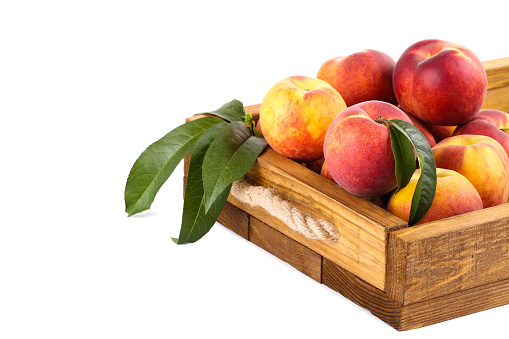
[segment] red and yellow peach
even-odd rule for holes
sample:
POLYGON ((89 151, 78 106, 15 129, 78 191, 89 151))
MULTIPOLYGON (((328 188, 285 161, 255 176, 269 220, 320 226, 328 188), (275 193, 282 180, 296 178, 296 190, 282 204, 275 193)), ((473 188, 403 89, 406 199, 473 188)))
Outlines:
MULTIPOLYGON (((483 205, 480 195, 467 178, 457 172, 445 169, 436 168, 437 184, 432 204, 424 216, 415 224, 420 224, 437 220, 465 213, 482 209, 483 205)), ((393 193, 389 199, 387 206, 387 210, 393 214, 408 222, 410 214, 412 200, 420 174, 419 168, 411 178, 408 184, 403 188, 397 192, 393 193)))
POLYGON ((326 132, 331 122, 346 106, 340 94, 326 82, 318 79, 301 76, 294 76, 279 81, 268 91, 262 102, 260 110, 260 123, 263 129, 263 135, 270 146, 277 152, 291 159, 301 162, 309 162, 323 158, 323 143, 326 132))
POLYGON ((495 140, 487 136, 475 135, 458 135, 443 140, 435 145, 432 149, 437 167, 453 170, 463 175, 469 180, 479 193, 485 208, 506 203, 509 197, 509 158, 502 146, 495 140))
POLYGON ((491 137, 500 143, 509 156, 509 135, 507 132, 509 129, 509 114, 500 110, 488 109, 484 109, 474 116, 472 120, 463 125, 457 127, 453 134, 455 135, 468 134, 483 135, 491 137))

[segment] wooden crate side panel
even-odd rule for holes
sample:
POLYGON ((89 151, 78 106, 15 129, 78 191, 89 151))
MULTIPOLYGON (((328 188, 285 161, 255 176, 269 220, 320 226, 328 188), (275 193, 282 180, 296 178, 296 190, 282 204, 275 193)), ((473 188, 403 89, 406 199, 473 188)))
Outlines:
POLYGON ((385 292, 375 287, 331 261, 324 258, 322 270, 322 283, 330 288, 334 290, 353 302, 369 311, 374 315, 396 329, 401 329, 400 321, 404 306, 390 299, 385 292))
POLYGON ((279 232, 309 249, 326 258, 333 258, 334 262, 338 262, 342 266, 350 269, 360 276, 365 277, 372 285, 385 287, 385 261, 379 260, 381 257, 374 256, 369 263, 366 258, 361 259, 365 264, 361 264, 358 253, 360 253, 359 249, 354 247, 348 237, 340 235, 340 241, 334 244, 319 242, 321 241, 307 239, 305 236, 291 229, 279 219, 275 218, 264 210, 257 207, 248 206, 241 202, 231 195, 227 199, 233 205, 241 209, 246 211, 254 217, 267 224, 279 232))
POLYGON ((245 205, 230 195, 228 201, 314 251, 351 271, 380 289, 385 289, 386 253, 388 231, 394 227, 406 227, 405 222, 367 201, 350 195, 342 190, 339 186, 296 163, 279 155, 272 150, 268 149, 261 155, 246 176, 257 185, 269 187, 275 187, 278 193, 306 214, 316 218, 321 218, 332 222, 338 227, 340 238, 337 243, 328 243, 308 239, 299 233, 295 232, 281 221, 267 214, 264 210, 245 205), (349 203, 346 199, 353 199, 349 203))
POLYGON ((509 281, 508 279, 483 285, 474 288, 413 304, 402 306, 402 312, 398 330, 409 330, 431 325, 482 311, 502 306, 509 304, 509 281))
POLYGON ((389 241, 389 253, 392 257, 388 259, 390 273, 386 290, 392 298, 406 305, 442 296, 495 282, 509 278, 509 204, 502 205, 430 223, 393 232, 389 241))
POLYGON ((285 235, 259 220, 251 216, 250 221, 249 238, 251 242, 284 261, 316 281, 321 283, 322 257, 318 254, 294 240, 285 235))
POLYGON ((488 90, 485 101, 482 108, 498 109, 509 113, 509 57, 495 60, 483 62, 487 74, 488 82, 488 90))
POLYGON ((248 214, 228 202, 226 202, 217 220, 221 224, 235 233, 247 240, 249 240, 249 224, 250 222, 248 214))

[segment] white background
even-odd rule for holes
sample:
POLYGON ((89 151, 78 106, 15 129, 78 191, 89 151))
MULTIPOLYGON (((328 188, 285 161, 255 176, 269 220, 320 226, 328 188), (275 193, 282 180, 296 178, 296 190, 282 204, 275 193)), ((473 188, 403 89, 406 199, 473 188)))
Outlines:
POLYGON ((506 330, 509 305, 401 334, 346 299, 218 225, 196 244, 177 247, 170 239, 179 233, 182 202, 182 165, 178 168, 156 197, 150 211, 128 218, 124 212, 123 191, 130 168, 143 149, 194 114, 214 109, 235 98, 247 105, 258 104, 274 82, 291 75, 315 76, 324 60, 370 48, 385 52, 395 59, 411 44, 425 38, 437 38, 462 44, 473 50, 482 61, 509 56, 506 13, 495 0, 472 3, 461 1, 392 2, 388 1, 235 1, 2 1, 0 4, 0 207, 0 338, 345 338, 355 336, 420 338, 457 336, 466 337, 489 337, 506 330))

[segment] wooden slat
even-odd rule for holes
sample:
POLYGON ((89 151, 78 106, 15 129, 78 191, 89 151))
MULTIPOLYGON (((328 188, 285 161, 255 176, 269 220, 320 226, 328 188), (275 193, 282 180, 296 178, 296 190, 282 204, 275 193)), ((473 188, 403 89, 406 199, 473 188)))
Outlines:
POLYGON ((249 215, 245 212, 238 208, 227 202, 226 202, 224 207, 219 216, 217 221, 229 229, 242 237, 247 240, 249 240, 249 215))
POLYGON ((251 216, 250 225, 250 241, 263 249, 279 258, 316 281, 321 282, 321 277, 322 257, 309 249, 257 219, 251 216))
POLYGON ((246 106, 245 109, 246 112, 251 114, 253 117, 253 119, 257 121, 259 119, 259 115, 261 106, 261 104, 256 104, 254 105, 246 106))
POLYGON ((509 280, 502 280, 439 297, 408 305, 403 305, 391 299, 385 292, 375 288, 370 284, 324 258, 322 270, 322 283, 341 294, 348 299, 371 312, 371 313, 399 331, 404 331, 418 328, 449 320, 474 313, 509 304, 509 280))
POLYGON ((474 288, 413 304, 409 305, 403 306, 398 330, 409 330, 438 323, 482 311, 509 304, 509 281, 508 279, 483 285, 474 288))
POLYGON ((245 205, 230 195, 228 201, 266 223, 319 254, 346 268, 350 271, 381 289, 385 289, 386 251, 388 234, 391 229, 396 228, 407 227, 405 222, 366 200, 353 196, 342 189, 336 184, 324 178, 301 165, 278 154, 270 149, 266 149, 260 156, 246 176, 257 185, 276 188, 278 193, 306 214, 313 217, 327 220, 335 224, 339 231, 339 241, 333 244, 307 239, 299 233, 295 232, 279 220, 274 218, 261 209, 245 205))
POLYGON ((324 257, 322 269, 322 283, 341 294, 358 305, 368 310, 374 315, 396 329, 401 329, 400 321, 403 310, 403 306, 389 298, 384 291, 380 290, 329 260, 324 257))
POLYGON ((483 65, 486 71, 488 79, 488 92, 484 103, 483 108, 488 108, 501 110, 509 113, 509 58, 505 58, 483 62, 483 65))
POLYGON ((428 223, 418 227, 413 227, 393 232, 390 237, 389 244, 389 274, 387 291, 392 298, 403 304, 410 304, 491 283, 509 278, 509 203, 434 222, 428 223))

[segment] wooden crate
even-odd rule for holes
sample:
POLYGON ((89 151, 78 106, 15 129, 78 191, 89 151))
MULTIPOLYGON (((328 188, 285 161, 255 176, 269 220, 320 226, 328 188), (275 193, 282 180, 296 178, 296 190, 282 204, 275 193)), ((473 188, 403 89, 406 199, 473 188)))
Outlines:
MULTIPOLYGON (((409 330, 499 306, 509 304, 509 203, 414 227, 408 227, 407 223, 371 202, 352 195, 304 166, 282 156, 268 148, 262 153, 246 176, 253 184, 275 188, 279 194, 310 216, 334 222, 339 231, 339 241, 331 243, 308 239, 262 209, 245 205, 231 194, 219 218, 219 222, 234 232, 288 263, 306 275, 340 293, 398 330, 409 330)), ((509 58, 483 62, 489 81, 487 96, 483 108, 492 108, 509 112, 509 58)), ((245 108, 255 116, 259 115, 259 104, 245 108)))

